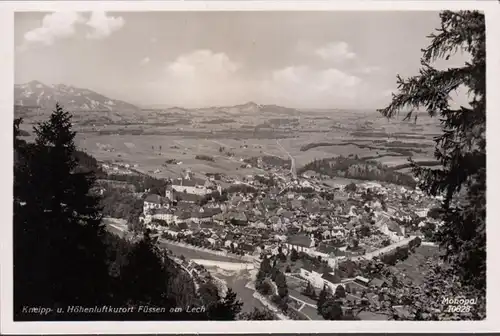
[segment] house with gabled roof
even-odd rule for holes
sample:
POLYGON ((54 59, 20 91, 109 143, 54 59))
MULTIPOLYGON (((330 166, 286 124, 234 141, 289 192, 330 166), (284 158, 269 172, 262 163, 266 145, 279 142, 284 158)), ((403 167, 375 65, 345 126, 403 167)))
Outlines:
POLYGON ((161 209, 151 209, 151 219, 157 219, 166 221, 168 223, 172 223, 174 220, 174 211, 171 209, 163 208, 159 208, 161 209))
POLYGON ((370 287, 381 288, 389 286, 387 280, 379 278, 373 278, 369 283, 370 287))
POLYGON ((315 239, 310 236, 303 234, 298 234, 289 236, 284 245, 290 250, 294 249, 302 252, 309 253, 312 251, 315 244, 315 239))
POLYGON ((202 223, 211 222, 213 217, 216 215, 221 213, 221 210, 217 208, 203 208, 203 207, 196 211, 192 212, 191 216, 191 220, 196 223, 202 223))
POLYGON ((385 220, 380 224, 379 229, 382 233, 388 236, 393 241, 397 241, 403 239, 404 239, 404 228, 401 228, 395 221, 391 220, 385 220))
POLYGON ((203 196, 201 195, 186 193, 176 193, 175 196, 177 203, 181 203, 181 202, 185 203, 194 204, 200 202, 203 198, 203 196))
POLYGON ((323 279, 324 286, 325 286, 329 287, 332 292, 334 293, 338 285, 341 285, 341 278, 333 272, 329 272, 331 273, 324 273, 321 278, 323 279))
POLYGON ((143 208, 143 212, 145 215, 149 213, 151 209, 169 208, 170 204, 171 203, 167 200, 158 195, 154 194, 148 194, 144 200, 143 208))
POLYGON ((177 210, 174 214, 174 220, 176 224, 185 223, 191 218, 191 214, 189 211, 183 210, 177 210))
POLYGON ((226 217, 232 225, 241 225, 243 226, 248 224, 248 219, 245 213, 244 212, 240 212, 233 211, 226 213, 226 217))

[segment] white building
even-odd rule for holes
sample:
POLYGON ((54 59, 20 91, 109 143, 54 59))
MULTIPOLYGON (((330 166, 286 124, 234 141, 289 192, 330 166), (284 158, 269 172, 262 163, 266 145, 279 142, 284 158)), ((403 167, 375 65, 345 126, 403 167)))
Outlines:
POLYGON ((405 235, 405 228, 400 226, 393 221, 389 220, 382 223, 379 227, 379 231, 388 236, 391 241, 396 242, 401 240, 404 239, 405 235))
POLYGON ((313 287, 321 289, 324 285, 324 282, 321 274, 307 267, 304 267, 300 269, 300 276, 309 282, 310 282, 313 287))
POLYGON ((336 287, 341 284, 341 279, 332 272, 330 273, 321 274, 307 267, 305 267, 300 269, 300 276, 309 282, 310 282, 312 286, 318 289, 322 289, 325 286, 329 287, 332 292, 335 292, 336 287))
POLYGON ((204 180, 193 177, 189 172, 184 177, 173 180, 171 187, 171 191, 167 191, 167 197, 172 197, 172 192, 192 194, 202 196, 206 195, 210 193, 215 189, 215 185, 212 181, 208 180, 204 180))
POLYGON ((154 194, 149 194, 144 201, 143 208, 143 212, 145 215, 147 214, 153 209, 167 208, 169 207, 169 203, 167 201, 163 200, 161 196, 154 194))

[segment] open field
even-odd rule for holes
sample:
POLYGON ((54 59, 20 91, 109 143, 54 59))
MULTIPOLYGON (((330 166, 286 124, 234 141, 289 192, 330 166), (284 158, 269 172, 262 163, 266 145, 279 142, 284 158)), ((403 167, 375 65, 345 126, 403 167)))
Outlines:
MULTIPOLYGON (((418 124, 386 119, 372 111, 346 111, 342 110, 301 112, 300 117, 286 109, 278 113, 267 113, 235 112, 231 109, 203 109, 193 110, 174 108, 168 111, 144 111, 133 120, 128 116, 118 120, 116 116, 90 114, 92 120, 85 120, 84 116, 79 114, 76 119, 77 145, 101 161, 120 162, 138 166, 133 169, 162 178, 178 177, 186 168, 198 174, 221 172, 229 176, 239 177, 263 172, 256 167, 246 168, 241 160, 261 156, 275 156, 288 160, 288 153, 293 156, 297 169, 314 160, 351 155, 376 160, 389 166, 396 166, 407 163, 408 154, 415 159, 427 161, 432 160, 432 138, 439 130, 434 121, 421 118, 418 124), (213 157, 213 161, 195 159, 198 154, 213 157), (165 162, 174 159, 178 164, 165 162), (283 148, 278 146, 278 138, 283 148), (263 124, 263 128, 255 127, 263 124)), ((32 122, 41 118, 37 113, 37 119, 29 120, 20 128, 30 133, 26 140, 33 140, 32 122)), ((408 167, 401 167, 401 172, 406 171, 408 167)))
POLYGON ((256 168, 242 168, 243 162, 239 159, 262 155, 278 155, 285 156, 277 149, 272 148, 277 145, 271 141, 260 140, 258 145, 250 145, 246 148, 240 148, 234 140, 226 140, 222 141, 206 139, 185 139, 181 137, 161 136, 103 136, 86 134, 78 137, 79 147, 86 150, 99 160, 108 161, 117 161, 132 164, 138 164, 137 170, 147 173, 159 169, 158 177, 177 177, 184 169, 189 169, 196 173, 209 173, 222 172, 233 175, 246 175, 258 172, 256 168), (213 157, 214 161, 209 161, 196 159, 196 155, 207 155, 213 157), (228 156, 218 150, 223 147, 230 152, 235 156, 228 156), (165 161, 174 159, 180 164, 166 164, 165 161), (265 146, 269 146, 268 150, 262 150, 265 146))
MULTIPOLYGON (((299 136, 280 140, 285 152, 278 146, 276 139, 246 139, 224 138, 200 138, 166 135, 99 135, 94 133, 78 134, 78 143, 79 147, 89 152, 99 160, 116 161, 132 164, 138 164, 137 170, 149 174, 158 169, 157 177, 169 178, 178 176, 183 170, 188 169, 199 174, 220 172, 233 176, 242 176, 263 172, 256 167, 246 168, 242 160, 248 158, 262 156, 276 156, 287 160, 288 151, 295 159, 298 168, 314 160, 342 156, 356 155, 362 158, 376 159, 380 162, 389 166, 394 166, 407 163, 407 157, 377 145, 378 149, 373 149, 373 145, 358 146, 352 143, 343 143, 336 139, 327 138, 329 142, 337 141, 335 145, 317 147, 303 151, 301 148, 322 136, 326 138, 322 133, 311 136, 299 136), (214 162, 194 158, 198 155, 206 155, 212 157, 214 162), (175 159, 179 164, 166 164, 166 160, 175 159)), ((421 153, 415 154, 414 158, 421 160, 432 160, 432 154, 430 150, 427 156, 421 153)))

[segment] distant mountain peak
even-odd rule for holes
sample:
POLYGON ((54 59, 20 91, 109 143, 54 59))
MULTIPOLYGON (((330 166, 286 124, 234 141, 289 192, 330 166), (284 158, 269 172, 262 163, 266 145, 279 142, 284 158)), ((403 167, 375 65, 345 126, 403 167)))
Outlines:
POLYGON ((39 106, 43 108, 53 109, 57 101, 69 111, 137 111, 139 108, 129 103, 120 100, 112 99, 91 90, 80 88, 65 84, 61 84, 47 85, 37 80, 33 80, 25 84, 15 85, 14 89, 15 105, 26 106, 39 106))
POLYGON ((248 102, 242 105, 247 106, 260 106, 260 105, 252 101, 248 102))
POLYGON ((46 86, 45 84, 37 80, 33 80, 31 81, 25 84, 33 85, 37 85, 40 84, 46 86))

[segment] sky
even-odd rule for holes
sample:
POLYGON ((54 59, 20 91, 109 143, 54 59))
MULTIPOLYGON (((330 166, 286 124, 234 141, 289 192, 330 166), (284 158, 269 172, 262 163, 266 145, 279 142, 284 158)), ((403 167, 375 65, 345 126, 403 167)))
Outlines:
MULTIPOLYGON (((438 12, 356 12, 89 12, 85 13, 67 12, 45 13, 37 12, 15 13, 15 83, 20 84, 35 80, 48 84, 65 84, 93 90, 114 99, 119 99, 142 106, 164 105, 190 107, 225 106, 252 102, 300 108, 328 108, 373 109, 385 106, 396 88, 396 75, 408 76, 417 74, 420 64, 421 48, 426 47, 429 41, 426 37, 439 25, 438 12)), ((464 63, 465 57, 454 57, 457 66, 464 63)))

